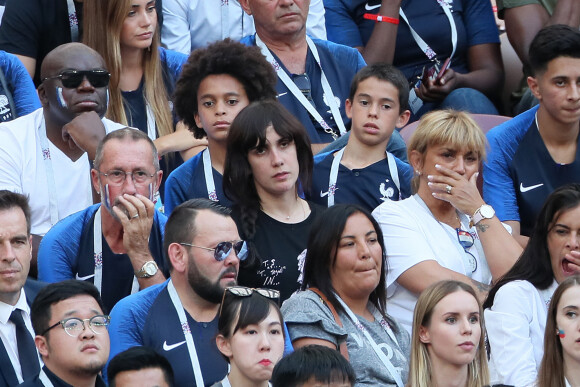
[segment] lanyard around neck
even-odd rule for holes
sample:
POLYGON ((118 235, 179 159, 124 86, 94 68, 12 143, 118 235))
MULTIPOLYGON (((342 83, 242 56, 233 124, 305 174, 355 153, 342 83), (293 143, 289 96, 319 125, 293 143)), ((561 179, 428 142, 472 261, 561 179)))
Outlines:
MULTIPOLYGON (((98 290, 101 295, 102 293, 102 267, 103 263, 102 248, 102 238, 101 215, 101 211, 102 207, 99 207, 95 214, 93 227, 94 231, 93 239, 94 249, 94 279, 93 281, 94 285, 98 290)), ((131 290, 131 294, 137 293, 139 290, 139 284, 137 279, 134 275, 131 290)))
POLYGON ((73 0, 67 0, 68 13, 69 27, 70 25, 71 41, 74 42, 78 42, 79 40, 79 35, 78 20, 75 6, 73 0))
MULTIPOLYGON (((292 94, 318 123, 323 128, 325 132, 331 134, 335 140, 338 137, 335 132, 326 122, 313 105, 308 100, 273 56, 269 49, 256 33, 255 36, 256 45, 261 49, 262 53, 274 68, 278 76, 292 94)), ((331 112, 338 127, 341 136, 347 132, 339 110, 338 104, 322 67, 317 49, 310 37, 306 36, 306 40, 309 48, 321 72, 321 82, 326 101, 331 110, 331 112)))
POLYGON ((216 191, 215 186, 213 175, 211 160, 209 149, 210 148, 206 148, 203 152, 202 159, 205 180, 208 196, 209 199, 215 202, 219 201, 216 191))
MULTIPOLYGON (((403 387, 404 385, 401 376, 387 357, 384 352, 380 349, 378 345, 364 326, 360 322, 356 316, 352 311, 336 293, 335 297, 342 306, 345 312, 349 318, 357 328, 358 330, 362 332, 376 354, 383 363, 395 381, 398 387, 403 387)), ((399 345, 394 333, 385 319, 377 313, 372 314, 382 327, 397 346, 399 345)))
POLYGON ((200 367, 199 360, 196 350, 191 332, 184 309, 176 290, 171 280, 170 279, 167 286, 170 297, 174 307, 178 315, 181 327, 185 338, 188 351, 195 378, 196 387, 204 387, 203 375, 200 367))
MULTIPOLYGON (((403 10, 402 7, 399 10, 400 17, 405 21, 408 26, 412 36, 417 44, 427 57, 430 60, 438 61, 436 57, 437 53, 424 41, 412 27, 403 10)), ((457 28, 455 22, 451 13, 450 7, 442 0, 437 0, 438 3, 443 10, 447 17, 451 28, 452 54, 451 52, 450 58, 454 58, 453 57, 456 50, 458 38, 457 32, 457 28)))
MULTIPOLYGON (((337 189, 337 182, 339 167, 346 147, 338 151, 333 160, 330 171, 327 203, 329 208, 334 205, 334 199, 335 193, 337 189)), ((394 156, 386 150, 389 170, 393 182, 399 191, 399 201, 401 198, 401 192, 399 178, 398 174, 398 170, 394 156)))

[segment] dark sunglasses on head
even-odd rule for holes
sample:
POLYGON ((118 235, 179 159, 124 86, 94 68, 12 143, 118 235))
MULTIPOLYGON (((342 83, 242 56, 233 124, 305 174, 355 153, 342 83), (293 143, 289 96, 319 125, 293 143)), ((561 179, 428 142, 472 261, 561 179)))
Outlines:
POLYGON ((93 87, 98 88, 109 86, 110 74, 107 70, 87 70, 83 71, 75 70, 66 70, 54 76, 44 78, 43 82, 49 79, 54 79, 59 78, 65 88, 77 88, 83 81, 85 76, 93 87))
POLYGON ((211 248, 202 246, 195 245, 188 243, 178 243, 181 245, 199 248, 214 252, 214 256, 215 260, 220 262, 225 260, 230 253, 233 248, 239 260, 242 261, 246 259, 248 255, 248 251, 247 246, 245 241, 241 240, 239 241, 227 241, 218 243, 215 248, 211 248))
POLYGON ((225 298, 228 293, 233 295, 237 297, 247 297, 251 296, 254 292, 259 294, 264 297, 269 299, 278 300, 280 299, 280 293, 278 290, 262 288, 251 288, 240 286, 233 286, 225 288, 222 300, 220 307, 219 315, 221 316, 222 308, 225 298))

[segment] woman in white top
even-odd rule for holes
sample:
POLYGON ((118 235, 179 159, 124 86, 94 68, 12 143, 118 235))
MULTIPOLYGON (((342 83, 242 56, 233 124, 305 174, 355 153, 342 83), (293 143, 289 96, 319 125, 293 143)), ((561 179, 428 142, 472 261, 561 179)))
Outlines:
POLYGON ((489 284, 507 272, 521 253, 521 248, 494 214, 494 210, 484 202, 476 186, 476 180, 481 161, 485 154, 485 136, 477 125, 466 113, 449 110, 430 112, 422 118, 408 146, 408 157, 415 173, 412 183, 412 189, 416 194, 402 201, 386 201, 374 210, 373 214, 381 226, 384 235, 389 264, 387 276, 387 293, 390 313, 410 331, 413 311, 418 295, 431 284, 443 280, 457 280, 473 286, 481 302, 485 299, 489 284))
POLYGON ((580 276, 573 276, 563 281, 555 291, 549 307, 545 335, 544 355, 540 368, 537 385, 539 387, 580 387, 580 353, 579 349, 580 335, 580 276))
POLYGON ((544 333, 549 302, 558 284, 568 277, 580 272, 580 190, 580 184, 570 184, 557 189, 548 198, 539 214, 533 233, 523 254, 514 266, 490 291, 484 305, 490 353, 491 382, 519 386, 534 385, 543 354, 544 333))

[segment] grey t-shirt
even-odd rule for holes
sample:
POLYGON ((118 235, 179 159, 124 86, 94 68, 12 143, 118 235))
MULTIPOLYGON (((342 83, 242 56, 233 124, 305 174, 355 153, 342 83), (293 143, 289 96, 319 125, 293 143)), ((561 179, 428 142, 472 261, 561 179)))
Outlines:
MULTIPOLYGON (((346 339, 350 362, 356 373, 356 386, 363 386, 367 385, 396 386, 395 381, 363 334, 354 324, 346 314, 338 312, 343 325, 343 329, 336 323, 330 310, 313 291, 302 291, 291 296, 282 306, 282 312, 292 341, 302 338, 312 338, 325 340, 337 345, 346 339)), ((380 324, 378 320, 370 322, 359 316, 360 321, 400 374, 402 380, 405 384, 408 376, 410 349, 410 337, 406 330, 389 316, 387 320, 396 338, 396 343, 380 324)), ((369 303, 369 310, 375 309, 369 303)))

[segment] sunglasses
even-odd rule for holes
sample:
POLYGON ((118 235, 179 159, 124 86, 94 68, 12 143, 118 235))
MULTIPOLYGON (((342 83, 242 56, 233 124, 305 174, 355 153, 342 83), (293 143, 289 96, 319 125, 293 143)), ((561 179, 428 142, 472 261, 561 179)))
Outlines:
POLYGON ((219 315, 221 316, 222 309, 227 293, 231 294, 237 297, 247 297, 251 296, 254 292, 266 298, 276 300, 280 300, 280 293, 278 290, 262 288, 252 288, 240 286, 232 286, 226 288, 223 295, 222 300, 220 307, 219 315))
POLYGON ((65 88, 77 88, 83 81, 85 76, 92 86, 96 88, 100 88, 108 86, 110 78, 110 73, 105 70, 88 70, 84 71, 74 70, 63 70, 59 75, 44 78, 43 82, 47 80, 59 78, 65 88))
POLYGON ((199 248, 210 251, 213 251, 215 260, 219 262, 224 261, 228 256, 233 248, 237 256, 240 261, 244 261, 248 256, 248 251, 246 242, 242 240, 234 242, 230 241, 221 242, 217 244, 215 248, 211 248, 202 246, 195 245, 188 243, 178 243, 181 245, 199 248))
POLYGON ((474 239, 472 235, 467 231, 459 229, 456 229, 458 240, 460 244, 463 248, 465 252, 473 258, 470 262, 472 266, 472 272, 475 272, 477 269, 477 261, 473 255, 467 250, 474 245, 474 239))

